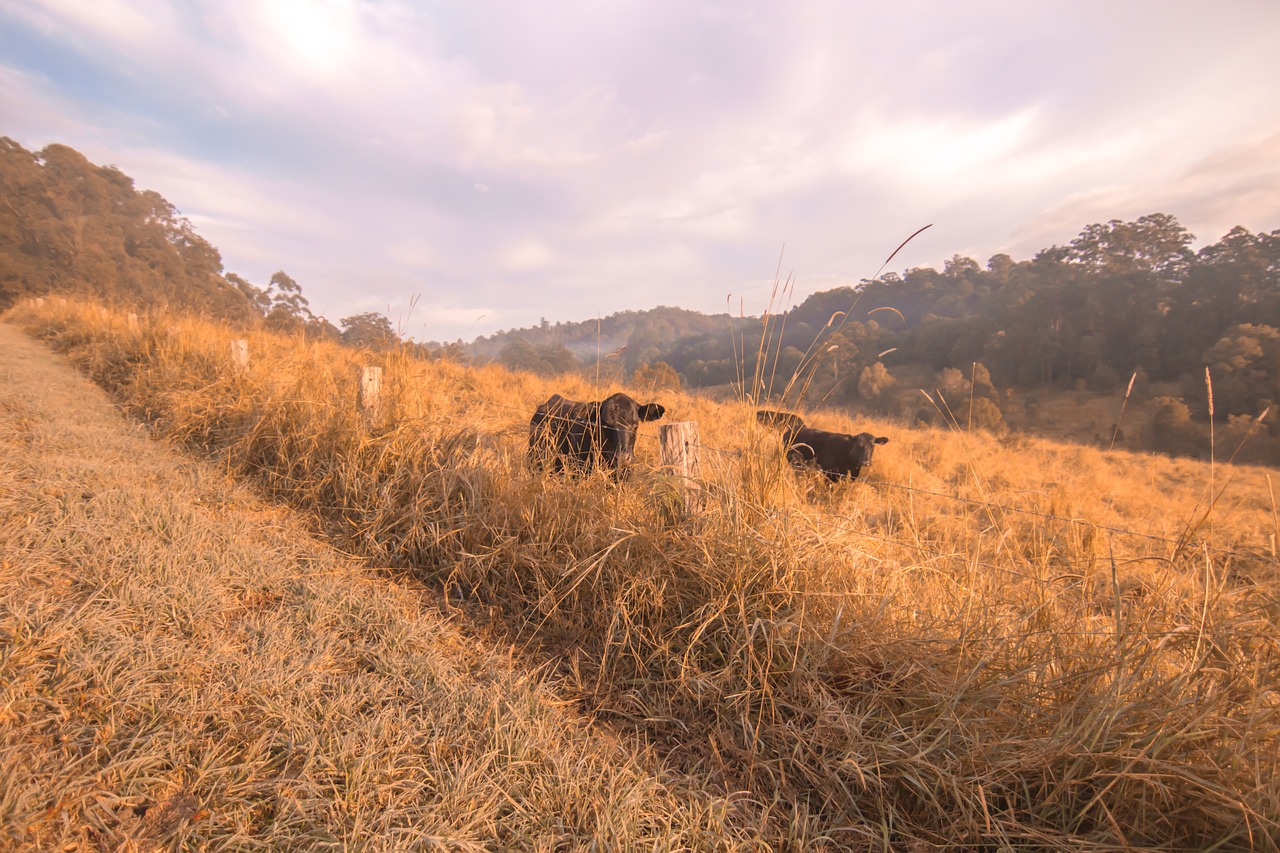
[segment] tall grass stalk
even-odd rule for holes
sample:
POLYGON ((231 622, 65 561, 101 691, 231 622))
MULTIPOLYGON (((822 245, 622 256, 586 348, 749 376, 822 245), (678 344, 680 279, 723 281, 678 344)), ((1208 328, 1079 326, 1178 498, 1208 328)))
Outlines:
POLYGON ((1209 509, 1211 513, 1214 502, 1212 498, 1215 494, 1214 479, 1216 464, 1216 446, 1214 428, 1215 415, 1214 410, 1213 390, 1210 369, 1206 365, 1205 372, 1205 382, 1206 386, 1209 428, 1210 457, 1209 488, 1210 502, 1209 509))
POLYGON ((1113 450, 1115 444, 1126 407, 1135 383, 1137 371, 1134 371, 1129 382, 1123 399, 1121 408, 1116 420, 1115 426, 1113 430, 1113 436, 1107 450, 1113 450))
MULTIPOLYGON (((1180 536, 1175 552, 1180 551, 1207 522, 1219 502, 1235 478, 1240 469, 1233 468, 1226 479, 1216 492, 1211 492, 1203 513, 1196 516, 1194 512, 1188 519, 1184 532, 1180 536)), ((1272 407, 1268 406, 1257 416, 1252 421, 1227 461, 1228 466, 1233 462, 1252 436, 1256 434, 1272 407)), ((1274 516, 1274 497, 1268 473, 1267 477, 1268 491, 1272 500, 1272 507, 1274 516)), ((1211 472, 1210 489, 1214 487, 1213 477, 1211 472)))
MULTIPOLYGON (((790 391, 798 387, 798 393, 792 404, 799 405, 806 398, 809 387, 816 375, 822 356, 833 349, 828 345, 832 339, 842 331, 860 300, 863 292, 859 289, 847 310, 833 312, 824 326, 816 335, 802 355, 799 363, 781 395, 784 405, 790 391), (838 318, 839 322, 828 336, 826 332, 835 324, 838 318)), ((932 226, 928 224, 918 229, 905 239, 889 254, 873 276, 872 280, 876 279, 899 252, 918 235, 932 226)), ((882 306, 869 313, 884 309, 891 310, 903 317, 894 307, 882 306)), ((834 388, 829 390, 823 401, 833 392, 834 388)))

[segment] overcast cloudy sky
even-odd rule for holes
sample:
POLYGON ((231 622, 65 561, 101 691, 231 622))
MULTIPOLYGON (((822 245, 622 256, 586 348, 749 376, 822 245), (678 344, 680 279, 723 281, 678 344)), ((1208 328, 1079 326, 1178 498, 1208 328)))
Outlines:
POLYGON ((1166 211, 1208 243, 1238 223, 1255 231, 1280 229, 1280 1, 1145 0, 1130 2, 702 2, 314 0, 0 0, 0 131, 31 150, 59 141, 163 194, 222 252, 225 267, 262 286, 281 267, 299 281, 315 309, 334 321, 359 311, 382 310, 414 338, 445 340, 550 320, 572 320, 662 304, 723 312, 730 292, 753 314, 765 308, 778 259, 797 280, 797 296, 870 277, 905 236, 932 222, 888 267, 939 266, 951 255, 1028 257, 1047 245, 1068 242, 1088 223, 1166 211))

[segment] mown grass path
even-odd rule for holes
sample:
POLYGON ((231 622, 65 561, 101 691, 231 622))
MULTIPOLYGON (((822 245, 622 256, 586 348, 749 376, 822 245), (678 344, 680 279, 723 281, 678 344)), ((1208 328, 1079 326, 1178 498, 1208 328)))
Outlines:
POLYGON ((266 848, 447 849, 707 849, 755 845, 721 797, 665 772, 653 757, 585 724, 546 683, 521 671, 507 653, 469 636, 426 602, 419 591, 373 572, 314 539, 291 512, 264 501, 211 466, 149 439, 142 428, 122 417, 103 392, 59 358, 12 327, 0 323, 0 848, 41 850, 266 848))

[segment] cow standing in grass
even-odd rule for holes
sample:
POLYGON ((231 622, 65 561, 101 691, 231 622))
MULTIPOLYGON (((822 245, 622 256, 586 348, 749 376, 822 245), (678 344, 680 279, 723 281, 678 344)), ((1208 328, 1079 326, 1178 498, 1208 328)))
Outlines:
POLYGON ((604 469, 624 475, 634 459, 634 444, 640 422, 659 420, 666 411, 659 403, 640 404, 625 393, 616 393, 599 402, 576 402, 556 394, 537 408, 531 420, 528 456, 535 471, 549 466, 556 472, 567 470, 576 473, 589 473, 597 463, 604 469))
POLYGON ((767 426, 781 429, 787 460, 793 467, 821 471, 833 483, 843 478, 856 479, 863 468, 870 466, 876 445, 886 444, 890 439, 866 433, 855 435, 814 429, 806 426, 802 418, 794 414, 760 409, 757 413, 758 422, 767 426))

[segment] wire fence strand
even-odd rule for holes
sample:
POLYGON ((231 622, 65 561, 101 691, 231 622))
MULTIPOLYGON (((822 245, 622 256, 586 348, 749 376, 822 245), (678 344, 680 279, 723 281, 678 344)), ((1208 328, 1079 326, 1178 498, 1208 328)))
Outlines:
MULTIPOLYGON (((1021 515, 1062 524, 1068 524, 1114 535, 1137 538, 1172 546, 1185 546, 1191 543, 1161 535, 1030 509, 993 501, 987 501, 890 481, 870 478, 862 480, 868 487, 885 490, 895 490, 982 508, 1021 515)), ((1213 554, 1254 561, 1279 562, 1274 555, 1215 546, 1201 541, 1196 543, 1197 550, 1204 548, 1213 554)), ((699 441, 698 446, 700 450, 712 452, 731 459, 745 459, 746 453, 741 448, 722 448, 699 441)), ((491 401, 488 406, 531 416, 527 409, 491 401)), ((546 414, 543 420, 560 420, 572 423, 576 418, 546 414)), ((637 431, 637 439, 659 441, 658 436, 637 431)), ((518 425, 513 424, 503 433, 515 436, 518 425)), ((910 546, 910 542, 897 544, 910 546)), ((1007 573, 1012 570, 999 568, 1007 573)), ((866 530, 858 532, 868 535, 866 530)))

